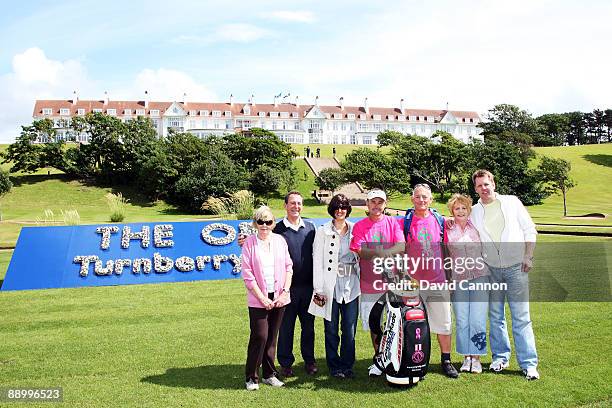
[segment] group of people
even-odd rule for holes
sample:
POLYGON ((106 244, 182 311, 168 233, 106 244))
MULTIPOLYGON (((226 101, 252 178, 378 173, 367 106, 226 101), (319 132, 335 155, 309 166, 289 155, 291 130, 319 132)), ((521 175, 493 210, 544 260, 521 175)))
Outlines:
MULTIPOLYGON (((470 197, 454 194, 447 204, 452 217, 444 218, 431 208, 432 192, 427 184, 415 185, 411 197, 413 205, 402 219, 386 215, 387 197, 384 191, 372 190, 367 195, 367 217, 355 223, 348 221, 352 208, 348 198, 337 193, 328 204, 329 221, 317 228, 301 217, 303 197, 294 190, 285 196, 286 217, 277 222, 269 208, 264 206, 254 212, 253 223, 258 233, 238 240, 242 250, 242 275, 247 289, 250 329, 245 376, 246 390, 258 390, 260 381, 259 366, 262 370, 262 383, 277 387, 285 384, 279 379, 295 376, 293 342, 296 319, 301 323, 300 347, 306 374, 313 375, 318 372, 314 352, 316 315, 324 320, 326 361, 331 377, 354 378, 355 340, 358 316, 362 319, 363 330, 369 330, 369 312, 385 290, 380 287, 381 274, 373 269, 374 259, 398 256, 462 259, 483 259, 485 263, 461 263, 461 268, 452 267, 449 273, 437 263, 422 263, 411 271, 394 271, 406 274, 416 282, 426 281, 431 283, 468 282, 475 285, 459 285, 450 290, 442 288, 421 290, 420 294, 427 308, 430 330, 437 335, 441 353, 441 369, 446 376, 456 378, 460 375, 451 362, 452 326, 451 308, 454 309, 457 352, 465 357, 459 371, 477 373, 483 372, 480 357, 487 354, 487 342, 492 352, 491 371, 499 372, 509 367, 511 349, 504 311, 506 299, 510 307, 513 337, 519 366, 528 380, 539 379, 538 361, 528 302, 528 273, 532 266, 536 235, 535 225, 518 197, 497 194, 493 173, 480 169, 471 177, 480 200, 473 206, 470 197), (488 291, 482 283, 494 283, 503 289, 488 291), (486 332, 487 314, 490 322, 489 339, 486 332), (280 371, 275 368, 275 357, 280 365, 280 371)), ((382 372, 375 364, 368 368, 369 376, 380 376, 382 372)), ((379 352, 376 336, 371 335, 374 355, 379 352)))

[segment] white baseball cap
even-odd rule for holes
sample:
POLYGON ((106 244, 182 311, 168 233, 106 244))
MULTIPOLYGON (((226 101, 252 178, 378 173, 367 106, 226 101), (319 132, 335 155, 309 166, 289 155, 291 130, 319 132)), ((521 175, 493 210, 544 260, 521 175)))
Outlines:
POLYGON ((386 201, 387 201, 387 197, 385 192, 379 189, 376 189, 369 191, 367 195, 367 199, 370 200, 374 198, 381 198, 386 201))

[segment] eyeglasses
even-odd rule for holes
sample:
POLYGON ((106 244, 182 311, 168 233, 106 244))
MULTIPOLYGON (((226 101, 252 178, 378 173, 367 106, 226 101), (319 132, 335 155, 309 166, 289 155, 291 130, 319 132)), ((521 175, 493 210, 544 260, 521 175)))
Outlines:
POLYGON ((418 188, 424 188, 431 191, 431 189, 429 185, 425 183, 419 183, 414 186, 413 190, 416 190, 418 188))
POLYGON ((259 225, 265 225, 270 226, 275 222, 272 220, 268 220, 266 221, 259 219, 255 222, 259 225))

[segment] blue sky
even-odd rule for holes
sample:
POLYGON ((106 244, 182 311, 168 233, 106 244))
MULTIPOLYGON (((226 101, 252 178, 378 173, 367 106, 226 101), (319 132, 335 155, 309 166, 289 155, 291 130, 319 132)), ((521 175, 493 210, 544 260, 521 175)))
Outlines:
POLYGON ((257 102, 270 103, 278 92, 299 95, 301 103, 312 103, 318 94, 321 104, 335 104, 341 95, 347 105, 361 105, 367 96, 370 106, 397 106, 402 97, 410 108, 445 108, 447 101, 451 109, 484 112, 497 103, 513 103, 535 114, 612 107, 609 42, 612 37, 612 6, 611 2, 539 1, 518 0, 511 2, 479 1, 258 1, 63 1, 28 1, 2 11, 0 26, 0 142, 12 141, 22 125, 30 122, 35 98, 70 99, 74 89, 82 99, 101 99, 107 90, 111 99, 141 99, 146 89, 154 100, 179 100, 185 92, 189 101, 226 101, 231 92, 235 101, 246 101, 253 93, 257 102))

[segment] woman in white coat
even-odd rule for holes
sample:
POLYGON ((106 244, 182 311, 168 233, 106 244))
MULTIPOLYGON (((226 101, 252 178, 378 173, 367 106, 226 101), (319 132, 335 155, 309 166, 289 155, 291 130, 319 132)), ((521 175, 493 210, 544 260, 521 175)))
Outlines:
POLYGON ((328 213, 334 218, 318 228, 316 234, 313 246, 313 296, 309 309, 310 314, 324 318, 326 359, 331 376, 338 378, 354 378, 353 367, 355 360, 355 338, 359 306, 360 285, 359 280, 359 263, 356 254, 349 249, 352 236, 353 223, 346 220, 352 209, 348 198, 342 194, 337 194, 331 200, 328 206, 328 213))

